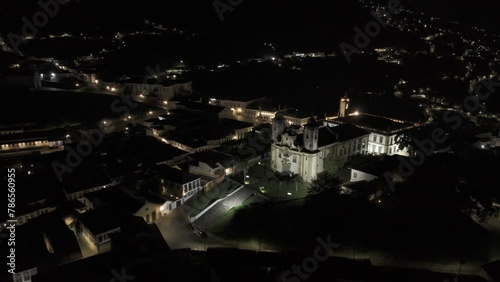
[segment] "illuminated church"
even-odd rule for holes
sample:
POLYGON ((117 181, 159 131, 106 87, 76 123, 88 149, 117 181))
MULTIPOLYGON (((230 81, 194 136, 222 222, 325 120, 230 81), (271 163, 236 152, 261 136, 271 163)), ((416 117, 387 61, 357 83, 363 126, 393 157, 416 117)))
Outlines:
POLYGON ((362 129, 349 125, 340 125, 335 127, 323 126, 312 117, 308 121, 304 126, 287 126, 285 119, 282 113, 278 112, 272 122, 271 168, 273 171, 285 174, 296 174, 301 176, 304 181, 309 182, 316 178, 317 174, 323 171, 325 159, 330 156, 344 158, 358 154, 365 154, 367 151, 369 133, 362 129))

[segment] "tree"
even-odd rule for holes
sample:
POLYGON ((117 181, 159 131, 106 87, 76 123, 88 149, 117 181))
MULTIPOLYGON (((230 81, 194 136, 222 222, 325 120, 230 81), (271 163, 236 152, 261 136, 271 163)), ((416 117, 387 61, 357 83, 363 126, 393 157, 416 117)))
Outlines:
POLYGON ((340 193, 340 189, 339 184, 340 184, 340 180, 332 174, 325 171, 318 174, 316 178, 310 183, 308 194, 308 198, 330 194, 336 195, 340 193))
POLYGON ((324 163, 324 167, 325 171, 335 174, 337 174, 344 166, 347 161, 347 156, 344 157, 331 155, 326 157, 324 163))
POLYGON ((494 214, 494 210, 492 201, 485 188, 486 185, 483 183, 479 183, 473 184, 463 177, 459 177, 458 182, 456 185, 454 198, 457 204, 463 211, 468 213, 469 216, 474 215, 478 218, 480 222, 485 222, 494 214))

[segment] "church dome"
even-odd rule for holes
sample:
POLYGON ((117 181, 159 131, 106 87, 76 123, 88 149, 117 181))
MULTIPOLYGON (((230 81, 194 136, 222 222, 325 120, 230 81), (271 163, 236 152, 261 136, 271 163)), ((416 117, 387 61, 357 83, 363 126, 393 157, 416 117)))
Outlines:
POLYGON ((309 119, 306 125, 306 126, 311 127, 318 127, 319 125, 319 124, 314 117, 313 117, 309 118, 309 119))
POLYGON ((283 121, 285 120, 284 116, 282 112, 277 112, 275 115, 275 119, 278 120, 283 120, 283 121))

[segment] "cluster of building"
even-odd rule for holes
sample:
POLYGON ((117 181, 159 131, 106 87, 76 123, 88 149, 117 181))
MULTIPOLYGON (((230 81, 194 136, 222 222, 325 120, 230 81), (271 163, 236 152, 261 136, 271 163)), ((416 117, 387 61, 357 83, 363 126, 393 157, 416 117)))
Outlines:
POLYGON ((30 154, 45 154, 62 151, 67 141, 67 135, 65 130, 54 130, 30 131, 26 131, 22 128, 7 128, 1 129, 0 127, 0 157, 15 156, 30 154))
POLYGON ((349 98, 345 97, 340 100, 339 115, 319 122, 314 117, 310 117, 304 126, 288 125, 283 113, 278 112, 272 122, 272 134, 271 167, 274 171, 287 174, 296 174, 301 176, 308 183, 324 170, 326 160, 330 158, 345 163, 351 156, 360 155, 408 155, 407 149, 400 147, 397 138, 398 134, 406 130, 420 126, 421 124, 402 121, 390 118, 355 112, 348 115, 349 98))

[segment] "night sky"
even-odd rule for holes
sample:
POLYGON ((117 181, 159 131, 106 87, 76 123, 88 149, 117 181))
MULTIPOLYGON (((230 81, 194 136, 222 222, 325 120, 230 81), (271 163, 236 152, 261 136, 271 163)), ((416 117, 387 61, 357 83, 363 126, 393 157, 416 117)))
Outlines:
MULTIPOLYGON (((122 28, 142 23, 143 19, 146 17, 169 26, 176 26, 182 28, 189 28, 200 31, 206 30, 250 28, 258 29, 262 28, 275 29, 286 26, 290 30, 304 28, 303 25, 313 27, 332 28, 340 22, 351 21, 355 15, 351 12, 356 11, 357 1, 343 1, 339 3, 332 1, 301 1, 297 0, 285 1, 266 1, 262 0, 244 1, 231 13, 227 13, 225 21, 221 23, 213 6, 213 1, 208 0, 200 1, 166 1, 159 6, 157 1, 150 0, 138 1, 127 0, 123 1, 74 0, 61 8, 61 12, 49 24, 48 29, 58 30, 73 29, 77 28, 90 31, 96 26, 122 28)), ((500 31, 498 11, 494 9, 496 1, 492 0, 470 0, 460 1, 444 0, 439 2, 429 1, 400 1, 403 6, 419 11, 461 22, 468 25, 477 25, 486 29, 500 31)), ((39 8, 36 1, 21 1, 2 1, 0 8, 0 28, 4 31, 19 28, 21 17, 34 14, 39 8)), ((389 1, 376 0, 383 4, 389 1)))

